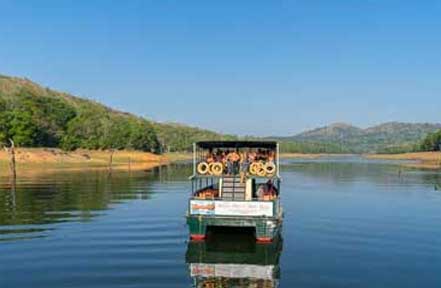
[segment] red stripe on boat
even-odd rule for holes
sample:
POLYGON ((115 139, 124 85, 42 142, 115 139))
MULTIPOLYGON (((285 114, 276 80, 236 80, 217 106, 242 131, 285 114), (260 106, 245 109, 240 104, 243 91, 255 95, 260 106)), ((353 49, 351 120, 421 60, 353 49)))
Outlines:
POLYGON ((272 242, 272 238, 268 237, 257 237, 256 239, 258 243, 270 243, 272 242))
POLYGON ((206 237, 206 235, 202 234, 191 234, 190 236, 191 240, 200 241, 204 240, 206 237))

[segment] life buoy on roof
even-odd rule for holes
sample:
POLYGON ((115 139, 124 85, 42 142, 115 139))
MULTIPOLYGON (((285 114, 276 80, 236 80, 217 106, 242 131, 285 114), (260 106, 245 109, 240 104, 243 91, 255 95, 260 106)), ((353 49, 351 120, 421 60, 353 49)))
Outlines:
POLYGON ((197 165, 197 172, 202 175, 206 175, 209 171, 209 164, 205 162, 202 162, 197 165))
POLYGON ((212 175, 218 176, 222 175, 223 171, 223 164, 220 162, 209 163, 209 173, 212 175))
POLYGON ((266 176, 267 173, 266 172, 265 166, 264 165, 260 165, 260 166, 257 171, 257 176, 263 177, 266 176))
POLYGON ((273 162, 269 162, 265 164, 264 167, 266 174, 266 175, 271 176, 275 174, 276 170, 276 166, 273 162))
POLYGON ((257 174, 260 169, 262 165, 260 162, 253 162, 250 166, 249 170, 252 175, 257 175, 257 174))

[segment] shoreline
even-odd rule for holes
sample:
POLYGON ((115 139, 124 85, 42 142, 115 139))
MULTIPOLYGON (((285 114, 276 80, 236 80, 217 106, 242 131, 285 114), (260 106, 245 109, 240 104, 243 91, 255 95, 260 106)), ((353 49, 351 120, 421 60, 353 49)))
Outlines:
MULTIPOLYGON (((112 151, 106 150, 94 150, 80 149, 73 151, 64 151, 58 148, 16 148, 16 162, 17 176, 50 173, 58 171, 105 171, 109 170, 109 162, 112 151)), ((192 159, 192 154, 187 152, 174 152, 158 155, 148 152, 121 150, 115 150, 112 157, 113 158, 111 171, 136 171, 149 170, 160 166, 182 161, 187 161, 192 159)), ((337 154, 283 153, 280 158, 299 159, 317 159, 323 157, 342 156, 342 154, 337 154)), ((8 156, 4 150, 0 150, 0 177, 9 177, 8 156)))
MULTIPOLYGON (((38 174, 47 172, 62 171, 76 171, 80 170, 91 171, 109 170, 111 151, 97 150, 88 150, 82 149, 67 152, 56 148, 16 148, 16 166, 18 178, 22 175, 38 174)), ((111 170, 114 171, 134 171, 147 170, 170 163, 170 159, 165 155, 158 155, 151 153, 138 151, 116 150, 113 152, 111 170)), ((9 175, 8 164, 8 157, 6 151, 0 150, 0 177, 9 175)))
POLYGON ((411 152, 413 153, 389 154, 363 154, 362 157, 367 159, 390 160, 395 161, 399 160, 406 161, 411 161, 414 163, 404 163, 400 165, 410 168, 418 168, 435 170, 440 169, 441 171, 441 152, 411 152))
POLYGON ((316 153, 318 154, 310 153, 281 153, 280 156, 281 159, 317 159, 327 157, 348 157, 353 156, 358 154, 343 154, 323 153, 316 153))
MULTIPOLYGON (((68 152, 55 148, 16 148, 17 172, 18 176, 58 171, 76 171, 80 170, 89 171, 102 171, 109 170, 109 163, 111 152, 103 150, 89 150, 81 149, 74 151, 68 152)), ((148 170, 175 162, 191 160, 192 156, 191 153, 167 153, 162 155, 158 155, 151 153, 138 151, 116 150, 113 154, 112 171, 137 171, 148 170)), ((413 168, 431 169, 432 170, 441 169, 441 152, 417 152, 413 153, 393 154, 361 154, 360 156, 366 159, 372 159, 398 161, 396 160, 411 161, 413 163, 404 163, 398 164, 404 167, 413 168)), ((336 154, 320 153, 316 154, 306 153, 281 153, 280 157, 286 159, 319 159, 325 157, 332 157, 355 156, 352 154, 336 154)), ((0 177, 8 176, 9 172, 6 151, 0 150, 0 177)))

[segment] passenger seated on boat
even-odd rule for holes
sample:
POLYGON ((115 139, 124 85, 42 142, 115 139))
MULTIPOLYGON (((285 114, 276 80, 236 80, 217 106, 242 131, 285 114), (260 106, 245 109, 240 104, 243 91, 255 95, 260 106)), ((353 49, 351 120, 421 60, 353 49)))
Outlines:
POLYGON ((263 199, 263 197, 265 193, 265 184, 259 184, 256 194, 257 198, 259 199, 263 199))
POLYGON ((256 153, 255 151, 255 161, 259 161, 263 159, 261 159, 262 157, 262 150, 260 149, 258 149, 256 153))
POLYGON ((268 193, 275 196, 278 196, 278 191, 277 189, 272 182, 271 178, 270 180, 267 181, 266 186, 268 193))
POLYGON ((274 163, 275 157, 275 153, 272 151, 270 151, 268 155, 268 157, 267 161, 273 163, 274 163))
POLYGON ((249 153, 249 160, 251 163, 255 161, 257 159, 257 155, 256 152, 253 152, 249 153))
POLYGON ((238 152, 234 151, 229 153, 228 153, 226 158, 227 162, 227 172, 230 176, 231 175, 237 174, 239 166, 240 156, 238 152))
POLYGON ((264 184, 259 184, 257 191, 257 198, 260 200, 272 200, 275 198, 277 198, 278 194, 277 188, 274 186, 271 180, 270 180, 264 184))
POLYGON ((223 162, 224 156, 222 151, 218 150, 216 153, 216 156, 215 157, 217 162, 223 162))
POLYGON ((227 159, 226 163, 227 169, 227 174, 229 175, 233 175, 234 173, 234 164, 231 160, 227 159))
POLYGON ((228 159, 232 161, 233 162, 238 162, 240 160, 240 156, 238 152, 236 151, 234 151, 232 152, 227 155, 228 159))
POLYGON ((248 153, 243 153, 241 157, 240 168, 240 182, 243 183, 244 183, 249 171, 250 163, 248 153))
POLYGON ((203 199, 213 199, 218 197, 219 195, 219 191, 216 189, 210 188, 206 188, 208 189, 205 189, 196 193, 196 198, 203 199))
POLYGON ((212 163, 216 161, 215 155, 211 149, 207 154, 206 161, 208 164, 212 163))
POLYGON ((224 150, 222 153, 221 151, 220 159, 220 163, 221 161, 226 168, 227 165, 227 154, 224 150))
POLYGON ((256 154, 255 152, 256 156, 255 154, 255 160, 258 161, 267 161, 268 159, 268 152, 267 150, 259 149, 258 150, 256 154))

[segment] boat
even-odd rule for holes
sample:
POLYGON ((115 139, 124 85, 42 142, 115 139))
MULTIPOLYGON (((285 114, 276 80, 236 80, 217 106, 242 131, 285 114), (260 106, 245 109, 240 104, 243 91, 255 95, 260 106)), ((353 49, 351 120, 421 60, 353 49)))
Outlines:
POLYGON ((257 242, 264 243, 271 243, 281 231, 283 219, 283 210, 281 206, 280 197, 281 180, 280 175, 279 143, 272 141, 204 141, 193 144, 193 173, 190 179, 192 186, 190 198, 188 202, 187 221, 191 241, 204 241, 211 227, 238 227, 251 229, 257 242))

